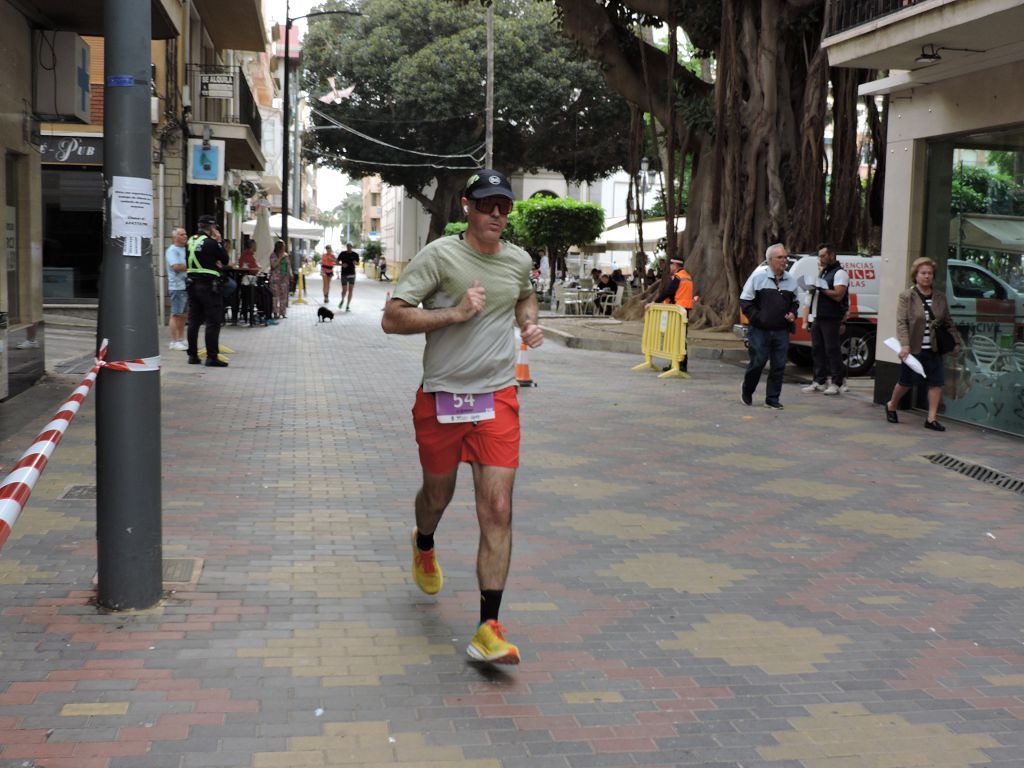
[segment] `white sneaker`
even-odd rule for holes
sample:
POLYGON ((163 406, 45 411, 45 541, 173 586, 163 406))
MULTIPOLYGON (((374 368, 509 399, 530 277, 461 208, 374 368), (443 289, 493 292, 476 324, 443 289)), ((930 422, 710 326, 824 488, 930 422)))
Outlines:
POLYGON ((824 389, 823 394, 827 396, 837 395, 840 394, 840 388, 834 384, 830 384, 827 388, 824 389))
POLYGON ((849 390, 849 386, 844 383, 844 384, 839 386, 839 390, 840 394, 844 394, 848 392, 849 390))
POLYGON ((182 351, 187 350, 187 343, 183 341, 173 341, 170 345, 170 349, 178 351, 182 351))
POLYGON ((20 350, 25 349, 36 349, 40 346, 38 341, 34 340, 29 340, 27 339, 17 344, 15 348, 20 350))
POLYGON ((821 392, 825 390, 825 386, 816 382, 812 382, 811 384, 802 388, 802 392, 807 393, 821 392))

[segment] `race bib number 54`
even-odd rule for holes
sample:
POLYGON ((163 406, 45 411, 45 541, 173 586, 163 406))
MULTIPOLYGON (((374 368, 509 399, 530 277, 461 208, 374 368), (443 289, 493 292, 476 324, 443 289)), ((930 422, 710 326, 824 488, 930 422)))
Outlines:
POLYGON ((477 422, 495 418, 493 393, 482 394, 437 392, 435 398, 436 419, 441 423, 477 422))

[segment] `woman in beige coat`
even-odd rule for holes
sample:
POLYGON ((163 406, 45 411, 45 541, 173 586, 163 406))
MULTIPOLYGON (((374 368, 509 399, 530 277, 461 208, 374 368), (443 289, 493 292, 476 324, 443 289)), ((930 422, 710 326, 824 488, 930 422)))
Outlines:
POLYGON ((956 343, 952 351, 956 355, 960 349, 960 337, 953 323, 945 296, 932 288, 936 269, 935 261, 927 257, 920 257, 911 264, 911 275, 914 285, 900 294, 896 319, 897 337, 901 346, 899 357, 901 364, 899 379, 885 408, 887 422, 898 423, 896 408, 901 399, 918 383, 925 381, 928 387, 928 414, 924 424, 925 428, 945 432, 945 428, 937 419, 944 381, 943 359, 938 350, 937 330, 944 327, 951 333, 956 343), (918 359, 924 370, 924 377, 914 371, 904 362, 911 353, 918 359))

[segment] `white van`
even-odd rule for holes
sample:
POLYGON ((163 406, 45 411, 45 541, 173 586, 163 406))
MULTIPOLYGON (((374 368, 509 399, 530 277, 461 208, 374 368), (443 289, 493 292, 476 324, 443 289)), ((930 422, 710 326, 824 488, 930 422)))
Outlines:
MULTIPOLYGON (((949 259, 945 291, 954 321, 966 339, 977 333, 990 336, 993 328, 1014 328, 1014 340, 1024 340, 1024 295, 984 267, 973 262, 949 259)), ((880 273, 880 256, 838 255, 838 261, 850 276, 850 309, 841 340, 842 351, 851 376, 866 375, 874 365, 879 299, 880 273)), ((797 365, 808 366, 812 363, 810 333, 805 323, 811 294, 801 289, 798 293, 800 309, 789 349, 789 359, 797 365)), ((817 254, 794 255, 788 270, 798 281, 801 276, 812 283, 819 271, 817 254)), ((736 334, 745 338, 746 329, 745 325, 733 327, 736 334)))

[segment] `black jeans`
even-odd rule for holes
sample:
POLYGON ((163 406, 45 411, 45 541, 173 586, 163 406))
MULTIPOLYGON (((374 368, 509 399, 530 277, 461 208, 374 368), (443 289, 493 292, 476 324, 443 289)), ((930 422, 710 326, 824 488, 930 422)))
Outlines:
POLYGON ((766 402, 778 402, 781 392, 789 342, 789 330, 767 330, 750 326, 748 336, 748 350, 750 361, 745 372, 742 391, 745 396, 751 397, 756 389, 765 365, 770 362, 770 366, 766 389, 766 402))
POLYGON ((837 319, 816 320, 813 323, 811 328, 814 377, 816 383, 824 385, 830 376, 833 384, 838 387, 843 385, 845 378, 845 368, 842 358, 840 336, 840 329, 841 321, 837 319))
POLYGON ((205 343, 208 360, 216 360, 219 352, 219 331, 224 318, 224 297, 218 281, 212 280, 195 280, 190 283, 187 290, 189 298, 187 334, 188 357, 198 356, 198 336, 199 326, 205 323, 205 343))

